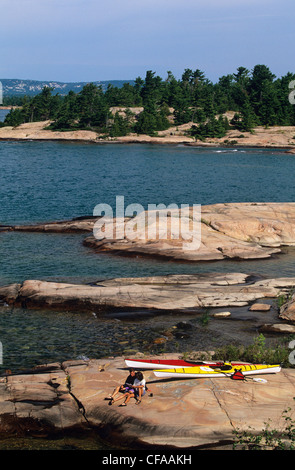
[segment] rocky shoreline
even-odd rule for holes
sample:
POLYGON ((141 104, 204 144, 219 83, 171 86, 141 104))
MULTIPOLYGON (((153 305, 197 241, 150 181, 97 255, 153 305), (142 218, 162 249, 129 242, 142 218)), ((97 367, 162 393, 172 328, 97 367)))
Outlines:
POLYGON ((281 149, 291 153, 295 153, 295 143, 294 139, 295 131, 295 126, 275 126, 268 128, 258 127, 249 132, 245 132, 241 133, 236 130, 229 130, 224 138, 207 138, 201 141, 197 141, 193 138, 188 136, 187 132, 194 124, 193 122, 178 126, 171 127, 165 131, 159 131, 156 136, 132 134, 120 137, 109 137, 104 134, 98 134, 94 131, 88 130, 58 131, 54 131, 46 129, 51 123, 51 121, 42 121, 40 122, 25 123, 15 127, 7 126, 0 128, 0 141, 10 140, 31 141, 60 141, 94 143, 129 143, 185 145, 203 147, 235 147, 258 148, 268 148, 281 149))
MULTIPOLYGON (((94 313, 98 316, 105 315, 109 312, 124 310, 135 311, 151 310, 161 313, 169 312, 194 313, 210 308, 230 308, 256 305, 257 310, 265 310, 266 305, 263 300, 276 299, 281 295, 286 295, 295 287, 295 278, 259 279, 255 280, 244 273, 214 274, 186 275, 172 275, 141 278, 125 278, 106 280, 101 280, 95 285, 57 283, 38 280, 27 280, 20 284, 16 284, 0 287, 0 302, 17 307, 32 309, 75 311, 86 311, 94 313)), ((295 322, 295 309, 291 300, 288 305, 281 308, 279 319, 288 322, 295 322)))
MULTIPOLYGON (((118 383, 123 382, 127 373, 123 357, 70 361, 40 366, 24 373, 4 374, 0 379, 0 437, 18 436, 55 437, 62 433, 85 433, 93 431, 115 446, 119 436, 122 444, 129 448, 198 448, 225 448, 232 445, 234 430, 251 428, 260 433, 269 418, 278 429, 285 408, 292 405, 295 391, 295 369, 283 369, 280 373, 267 376, 267 382, 246 381, 242 383, 226 378, 177 381, 155 379, 151 371, 144 372, 153 394, 145 396, 140 406, 131 403, 126 408, 109 407, 104 399, 118 383)), ((245 307, 264 311, 268 303, 282 295, 288 300, 280 309, 275 324, 264 325, 265 331, 295 334, 295 296, 291 295, 295 285, 295 278, 268 279, 242 273, 212 273, 195 275, 176 275, 102 280, 90 285, 57 283, 38 280, 26 280, 21 283, 0 287, 0 303, 25 308, 36 309, 85 311, 107 314, 108 310, 132 309, 151 310, 158 312, 199 312, 207 308, 245 307)), ((194 262, 230 259, 259 259, 279 255, 282 245, 295 246, 295 203, 273 204, 255 203, 233 204, 204 205, 201 216, 202 242, 198 250, 183 250, 183 240, 168 239, 124 240, 105 239, 100 242, 90 234, 99 218, 93 216, 27 226, 0 226, 0 231, 30 231, 86 234, 84 242, 95 249, 132 257, 136 253, 151 256, 162 256, 194 262)))
POLYGON ((123 357, 70 361, 44 365, 22 374, 8 375, 0 378, 0 437, 16 436, 21 437, 32 435, 36 438, 54 438, 60 435, 86 435, 90 431, 94 432, 115 448, 124 447, 131 449, 230 449, 234 441, 234 431, 252 429, 255 434, 261 432, 267 422, 271 421, 272 429, 280 429, 282 424, 282 413, 292 404, 295 391, 295 369, 282 369, 278 374, 258 375, 265 381, 257 382, 250 379, 243 382, 233 380, 229 378, 173 380, 156 378, 152 371, 143 371, 149 388, 140 405, 135 407, 135 400, 131 400, 127 407, 118 407, 119 402, 110 407, 105 399, 119 383, 123 383, 128 373, 123 357))
MULTIPOLYGON (((102 222, 100 217, 80 217, 67 221, 61 221, 31 225, 0 226, 0 231, 29 231, 64 233, 82 233, 87 235, 82 242, 96 250, 127 256, 141 255, 193 262, 204 262, 228 259, 264 259, 280 253, 282 246, 295 246, 295 203, 233 203, 202 206, 198 221, 201 227, 201 240, 195 249, 185 249, 184 238, 174 236, 173 227, 173 218, 179 215, 177 210, 166 219, 159 217, 155 222, 155 234, 165 231, 165 224, 170 223, 170 231, 166 238, 161 238, 157 235, 153 238, 145 237, 146 223, 136 236, 129 239, 127 225, 137 219, 125 218, 122 222, 124 230, 124 238, 117 240, 113 238, 106 238, 99 240, 93 235, 97 222, 102 222)), ((153 309, 161 311, 185 311, 209 308, 239 306, 245 306, 265 298, 276 298, 295 286, 295 278, 262 279, 258 278, 254 280, 242 273, 216 274, 177 275, 143 278, 127 278, 99 281, 98 285, 83 285, 48 282, 40 280, 25 280, 23 283, 0 287, 0 299, 8 304, 33 308, 52 308, 73 310, 82 309, 99 313, 114 309, 153 309)), ((294 322, 295 318, 291 304, 280 313, 283 320, 294 322)), ((188 216, 189 223, 193 220, 194 214, 188 216)))

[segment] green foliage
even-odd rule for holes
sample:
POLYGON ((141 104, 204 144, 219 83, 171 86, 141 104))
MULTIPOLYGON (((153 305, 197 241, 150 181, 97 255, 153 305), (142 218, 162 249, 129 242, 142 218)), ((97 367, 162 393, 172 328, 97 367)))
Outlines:
POLYGON ((253 343, 246 347, 241 345, 237 346, 230 344, 220 348, 215 351, 214 358, 215 359, 226 361, 234 361, 239 360, 247 362, 256 363, 281 364, 286 367, 293 367, 289 362, 289 358, 290 350, 287 343, 285 344, 278 344, 272 348, 267 348, 265 338, 261 333, 255 338, 253 343))
POLYGON ((126 117, 121 116, 117 111, 112 122, 112 124, 110 124, 109 130, 109 134, 111 137, 115 137, 127 135, 130 132, 131 128, 131 124, 130 119, 127 112, 126 117))
POLYGON ((295 422, 292 418, 292 408, 289 407, 282 412, 282 417, 283 423, 279 429, 272 428, 271 419, 264 423, 265 427, 259 433, 250 427, 246 430, 243 431, 238 429, 233 432, 235 439, 233 446, 233 450, 285 450, 295 450, 295 422))
POLYGON ((202 315, 200 319, 200 324, 203 326, 207 326, 209 323, 210 317, 209 310, 205 310, 205 311, 202 315))
POLYGON ((146 107, 143 112, 139 115, 138 120, 134 128, 135 132, 142 134, 147 134, 151 135, 158 131, 168 129, 170 124, 166 116, 165 109, 161 108, 159 109, 146 107))
POLYGON ((288 292, 284 294, 285 293, 279 294, 276 300, 277 306, 279 310, 283 305, 291 300, 294 294, 294 288, 293 288, 288 292))
POLYGON ((201 140, 209 137, 223 137, 230 126, 223 115, 228 111, 234 111, 235 115, 230 123, 231 127, 244 132, 249 132, 256 126, 295 125, 295 107, 289 103, 289 83, 295 79, 295 75, 289 72, 279 79, 264 65, 256 65, 252 71, 240 66, 235 73, 223 76, 214 85, 201 70, 184 69, 181 79, 176 79, 170 71, 166 72, 168 77, 164 80, 152 71, 147 71, 144 79, 138 77, 133 84, 126 83, 120 88, 110 84, 105 93, 96 85, 89 83, 78 94, 71 91, 64 97, 52 93, 53 89, 46 86, 38 96, 32 97, 17 98, 17 104, 12 97, 3 98, 5 104, 7 100, 22 107, 13 110, 6 116, 5 125, 14 126, 27 122, 50 120, 52 129, 60 130, 81 129, 92 129, 108 133, 113 136, 124 135, 129 132, 134 132, 154 135, 158 131, 168 129, 171 125, 168 116, 168 109, 173 108, 174 126, 192 122, 191 135, 201 140), (110 114, 110 107, 117 106, 126 108, 143 107, 143 111, 133 120, 110 114))
POLYGON ((3 97, 3 106, 22 106, 23 101, 23 97, 21 96, 10 96, 5 94, 3 97))
POLYGON ((9 126, 15 127, 25 122, 22 110, 18 108, 14 109, 12 109, 7 115, 5 118, 4 125, 9 126))
POLYGON ((61 102, 61 98, 57 95, 52 95, 53 89, 48 87, 44 87, 41 93, 33 98, 24 97, 21 108, 12 109, 8 114, 5 119, 5 124, 9 126, 17 126, 23 123, 28 122, 33 122, 50 120, 55 119, 58 110, 61 102))
POLYGON ((206 138, 210 137, 214 138, 215 137, 220 138, 225 136, 228 129, 228 123, 227 119, 220 116, 217 120, 213 115, 208 121, 197 126, 193 125, 190 131, 190 135, 200 140, 204 140, 206 138))

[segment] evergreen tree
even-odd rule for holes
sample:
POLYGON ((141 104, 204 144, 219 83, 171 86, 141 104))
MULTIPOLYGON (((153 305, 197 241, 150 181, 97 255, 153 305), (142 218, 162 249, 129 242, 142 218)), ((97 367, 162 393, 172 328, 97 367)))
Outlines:
POLYGON ((167 108, 163 106, 163 94, 164 86, 161 78, 155 75, 155 73, 151 71, 147 71, 145 81, 141 88, 140 92, 144 108, 143 112, 139 116, 135 128, 135 132, 142 134, 152 134, 157 131, 167 129, 170 125, 170 124, 167 118, 167 108))
POLYGON ((101 87, 98 87, 91 83, 84 86, 82 90, 78 95, 77 99, 79 118, 79 128, 88 128, 95 127, 102 128, 106 126, 109 112, 109 108, 106 102, 106 100, 101 87))
POLYGON ((5 126, 9 126, 16 127, 25 122, 24 117, 24 115, 21 108, 17 108, 15 109, 11 109, 11 110, 6 116, 4 122, 5 126))
POLYGON ((263 65, 256 65, 253 70, 251 79, 249 83, 250 91, 250 98, 255 114, 259 117, 261 102, 263 97, 263 93, 265 93, 268 87, 271 87, 275 76, 271 72, 267 66, 263 65))

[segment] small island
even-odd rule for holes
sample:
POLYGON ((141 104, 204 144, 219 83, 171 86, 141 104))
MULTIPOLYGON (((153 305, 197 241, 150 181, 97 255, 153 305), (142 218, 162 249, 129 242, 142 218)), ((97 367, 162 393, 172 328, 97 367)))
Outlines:
POLYGON ((134 142, 195 145, 223 146, 272 147, 294 150, 295 144, 295 109, 290 100, 290 84, 295 77, 291 72, 278 79, 266 65, 256 65, 252 71, 240 66, 236 72, 221 77, 217 83, 212 83, 201 70, 186 69, 178 81, 169 70, 165 80, 148 70, 144 79, 137 77, 133 84, 126 82, 120 87, 109 84, 105 91, 99 86, 89 82, 78 94, 70 90, 65 97, 46 85, 38 96, 17 98, 17 106, 12 109, 1 124, 0 139, 43 140, 67 140, 97 142, 134 142))

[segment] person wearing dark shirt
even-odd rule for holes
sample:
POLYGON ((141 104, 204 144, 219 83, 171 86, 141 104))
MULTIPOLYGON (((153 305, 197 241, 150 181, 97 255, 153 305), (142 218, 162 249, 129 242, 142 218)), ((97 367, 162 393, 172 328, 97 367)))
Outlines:
POLYGON ((124 402, 120 405, 118 406, 127 406, 128 403, 131 397, 136 399, 136 404, 140 404, 141 402, 141 398, 145 395, 147 387, 146 386, 146 381, 142 373, 143 372, 138 371, 135 375, 135 380, 133 385, 131 389, 126 392, 123 396, 125 398, 124 402))
POLYGON ((136 377, 134 369, 129 369, 129 374, 125 381, 125 383, 120 385, 114 389, 113 394, 106 398, 106 400, 109 400, 109 405, 111 405, 116 401, 120 400, 124 398, 126 393, 134 393, 134 389, 132 387, 136 377), (116 398, 115 397, 120 393, 122 393, 122 395, 116 398))

